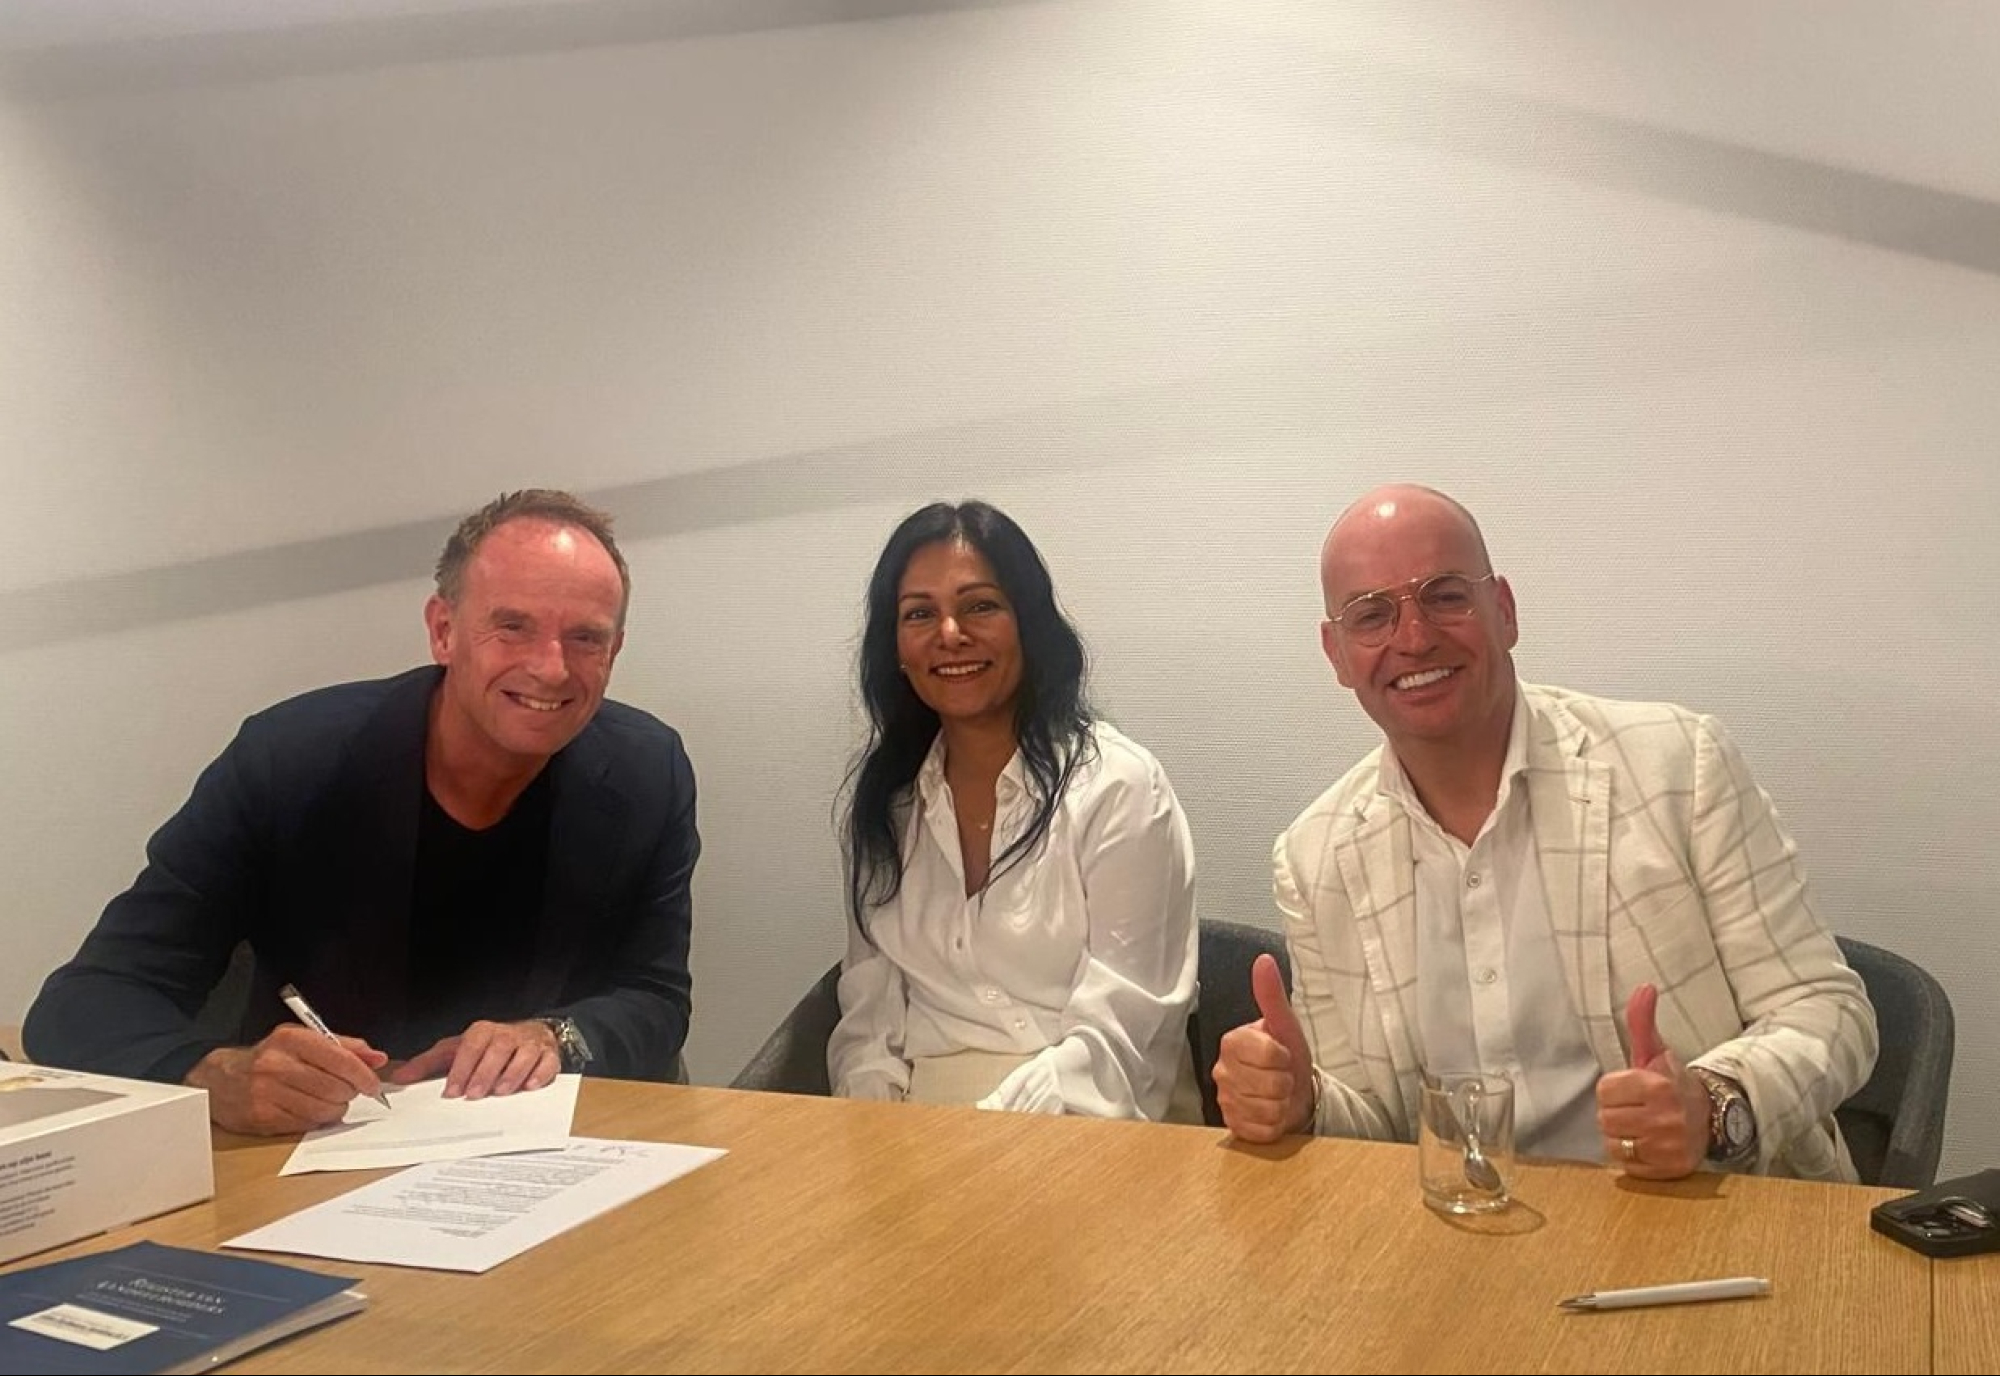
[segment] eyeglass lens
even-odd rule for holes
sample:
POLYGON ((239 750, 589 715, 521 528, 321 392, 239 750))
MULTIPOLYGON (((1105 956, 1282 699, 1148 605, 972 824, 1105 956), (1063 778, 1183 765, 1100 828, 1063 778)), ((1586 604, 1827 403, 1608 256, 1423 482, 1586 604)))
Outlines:
POLYGON ((1401 602, 1406 599, 1413 601, 1422 616, 1434 625, 1465 620, 1474 610, 1473 581, 1461 575, 1444 573, 1425 581, 1412 593, 1393 595, 1386 593, 1368 594, 1350 601, 1338 620, 1353 638, 1364 644, 1381 643, 1394 633, 1399 620, 1401 602))

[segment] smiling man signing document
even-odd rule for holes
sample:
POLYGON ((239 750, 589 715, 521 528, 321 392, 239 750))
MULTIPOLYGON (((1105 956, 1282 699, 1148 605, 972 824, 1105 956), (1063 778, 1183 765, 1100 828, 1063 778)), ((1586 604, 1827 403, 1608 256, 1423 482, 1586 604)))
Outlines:
POLYGON ((693 772, 676 732, 642 711, 603 699, 624 632, 630 577, 605 516, 563 492, 535 489, 505 495, 461 522, 444 549, 424 614, 433 665, 388 679, 319 689, 252 716, 148 846, 146 866, 132 887, 111 902, 74 959, 50 975, 23 1029, 29 1054, 48 1064, 206 1087, 216 1123, 243 1133, 292 1133, 340 1120, 354 1095, 444 1074, 447 1094, 474 1098, 546 1085, 561 1070, 660 1080, 673 1075, 689 1024, 690 880, 698 853, 693 772), (195 1016, 244 941, 256 958, 246 1017, 226 1034, 204 1029, 195 1016), (288 1017, 279 990, 292 983, 308 993, 338 1037, 328 1037, 288 1017))

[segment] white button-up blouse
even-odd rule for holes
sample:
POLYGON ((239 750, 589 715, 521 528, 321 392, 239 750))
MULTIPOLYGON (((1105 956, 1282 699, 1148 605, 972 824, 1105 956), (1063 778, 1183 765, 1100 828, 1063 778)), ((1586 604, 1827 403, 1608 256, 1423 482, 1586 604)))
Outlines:
MULTIPOLYGON (((1096 752, 1076 768, 1040 845, 994 874, 985 889, 968 898, 941 735, 918 773, 904 831, 905 872, 899 894, 870 913, 866 938, 852 924, 838 992, 843 1015, 828 1043, 829 1074, 836 1095, 899 1100, 909 1088, 911 1060, 970 1050, 1030 1056, 981 1103, 990 1107, 1051 1113, 1162 1119, 1187 1050, 1186 1025, 1196 986, 1198 938, 1193 895, 1194 862, 1189 827, 1162 767, 1145 749, 1100 722, 1091 728, 1096 752)), ((1032 814, 1018 752, 1000 776, 992 846, 995 858, 1026 829, 1032 814)))

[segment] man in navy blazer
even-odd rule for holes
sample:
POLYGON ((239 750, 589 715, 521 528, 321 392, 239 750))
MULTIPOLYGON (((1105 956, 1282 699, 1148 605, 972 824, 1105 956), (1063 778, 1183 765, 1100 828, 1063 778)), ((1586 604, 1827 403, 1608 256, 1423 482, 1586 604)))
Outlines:
POLYGON ((565 493, 535 489, 505 495, 465 520, 447 543, 425 614, 434 664, 392 678, 310 691, 251 717, 148 846, 147 864, 131 888, 112 901, 74 959, 49 976, 23 1028, 29 1055, 43 1063, 206 1087, 216 1123, 239 1132, 290 1133, 340 1120, 354 1095, 444 1074, 447 1096, 479 1097, 545 1086, 561 1069, 653 1080, 674 1075, 689 1023, 690 881, 699 851, 693 772, 677 733, 645 712, 602 698, 622 639, 630 576, 605 516, 565 493), (248 1006, 239 1028, 219 1033, 197 1017, 243 942, 255 958, 248 1006), (290 1019, 277 991, 294 984, 339 1036, 331 1040, 290 1019))

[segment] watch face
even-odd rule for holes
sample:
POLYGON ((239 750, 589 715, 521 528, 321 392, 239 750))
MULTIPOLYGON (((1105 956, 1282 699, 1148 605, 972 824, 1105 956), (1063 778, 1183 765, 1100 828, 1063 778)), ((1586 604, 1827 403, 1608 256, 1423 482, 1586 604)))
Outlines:
POLYGON ((1732 1151, 1739 1150, 1749 1143, 1751 1135, 1750 1115, 1747 1103, 1742 1098, 1732 1098, 1727 1104, 1723 1112, 1722 1133, 1725 1144, 1732 1151))

